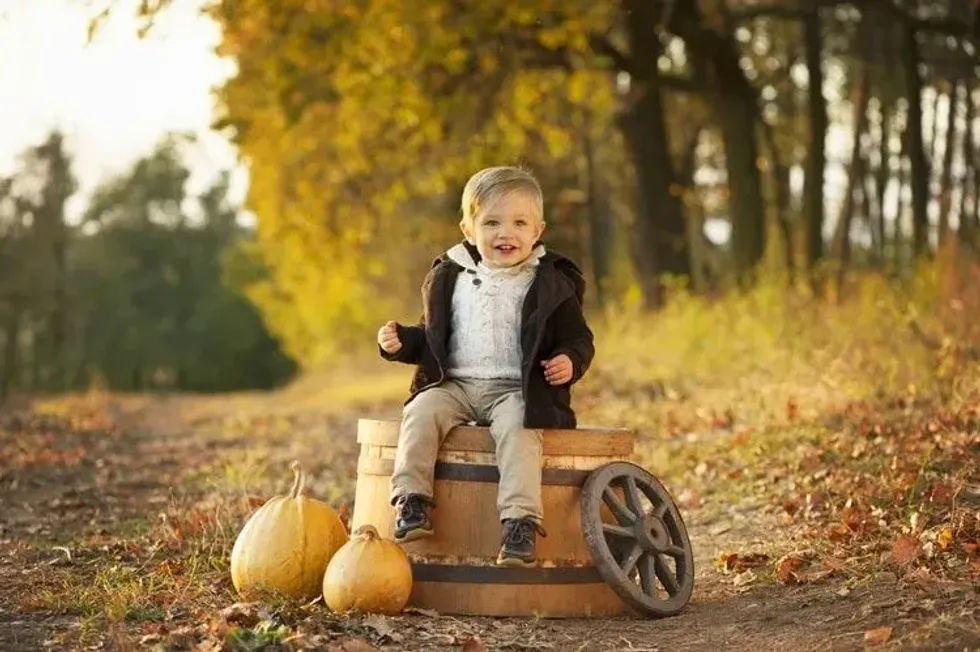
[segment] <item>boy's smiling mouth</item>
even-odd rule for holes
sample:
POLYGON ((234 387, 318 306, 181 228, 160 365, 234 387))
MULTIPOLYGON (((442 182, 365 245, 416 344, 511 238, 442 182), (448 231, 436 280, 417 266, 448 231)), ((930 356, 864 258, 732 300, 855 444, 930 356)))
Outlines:
POLYGON ((517 247, 513 245, 497 245, 495 248, 500 251, 507 253, 509 253, 517 250, 517 247))

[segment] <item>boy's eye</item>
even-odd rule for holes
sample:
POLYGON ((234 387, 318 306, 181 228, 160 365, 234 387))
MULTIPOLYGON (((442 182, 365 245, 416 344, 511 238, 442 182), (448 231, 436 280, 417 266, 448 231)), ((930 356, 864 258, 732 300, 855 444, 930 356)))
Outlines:
POLYGON ((485 226, 495 226, 498 224, 497 220, 486 220, 484 223, 485 226))

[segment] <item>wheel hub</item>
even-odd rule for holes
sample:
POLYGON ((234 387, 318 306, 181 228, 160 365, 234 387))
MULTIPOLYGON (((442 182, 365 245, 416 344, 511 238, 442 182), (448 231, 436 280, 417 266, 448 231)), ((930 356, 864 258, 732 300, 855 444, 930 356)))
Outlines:
POLYGON ((647 552, 654 552, 658 553, 664 551, 670 544, 670 537, 662 520, 653 515, 647 515, 645 518, 638 520, 634 527, 634 535, 641 548, 647 552))

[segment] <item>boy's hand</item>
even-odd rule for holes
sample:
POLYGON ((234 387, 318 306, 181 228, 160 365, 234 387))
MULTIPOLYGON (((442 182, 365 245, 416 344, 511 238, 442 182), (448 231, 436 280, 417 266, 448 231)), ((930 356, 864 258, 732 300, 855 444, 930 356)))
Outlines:
POLYGON ((548 360, 543 360, 541 363, 544 368, 544 373, 546 381, 552 385, 561 385, 571 381, 573 374, 573 364, 569 357, 563 353, 548 360))
POLYGON ((402 348, 402 344, 398 335, 397 328, 397 323, 394 321, 388 321, 385 325, 380 328, 378 334, 378 344, 386 353, 391 354, 397 353, 402 348))

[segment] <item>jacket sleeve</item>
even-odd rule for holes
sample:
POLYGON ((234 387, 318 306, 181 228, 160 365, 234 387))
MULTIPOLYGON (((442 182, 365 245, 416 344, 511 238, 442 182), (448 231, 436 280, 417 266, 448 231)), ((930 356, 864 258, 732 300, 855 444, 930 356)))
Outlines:
POLYGON ((397 330, 399 338, 403 347, 393 354, 386 353, 378 344, 379 355, 385 360, 415 365, 419 363, 425 346, 425 331, 424 320, 420 320, 419 324, 408 326, 397 323, 397 330))
POLYGON ((573 375, 569 385, 573 384, 581 378, 590 366, 595 353, 593 333, 586 322, 581 302, 581 294, 567 298, 555 311, 556 337, 557 343, 551 357, 565 353, 573 363, 573 375))
MULTIPOLYGON (((427 344, 425 335, 426 317, 424 312, 417 325, 407 325, 397 324, 397 331, 403 347, 393 354, 386 353, 378 344, 379 355, 385 360, 414 365, 419 364, 427 344)), ((423 282, 421 290, 423 305, 427 305, 428 296, 433 279, 433 272, 431 268, 423 282)))

